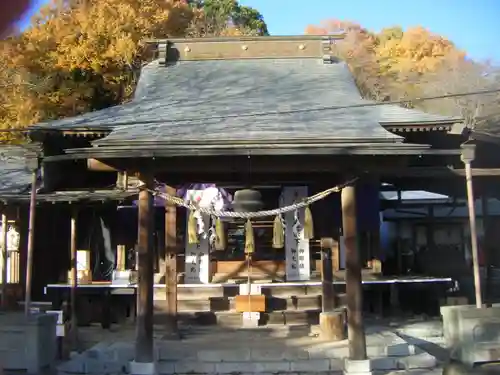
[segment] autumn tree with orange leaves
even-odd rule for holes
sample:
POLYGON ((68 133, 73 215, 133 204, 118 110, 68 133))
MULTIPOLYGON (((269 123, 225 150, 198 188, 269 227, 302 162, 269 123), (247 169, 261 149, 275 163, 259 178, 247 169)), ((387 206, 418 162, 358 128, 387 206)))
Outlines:
POLYGON ((477 91, 499 86, 500 80, 496 71, 491 65, 471 61, 450 41, 421 27, 415 27, 404 30, 399 26, 385 28, 378 33, 372 32, 355 23, 336 20, 326 20, 316 26, 307 26, 306 33, 310 34, 325 35, 345 30, 346 38, 337 44, 337 52, 340 58, 347 62, 364 97, 381 101, 394 100, 409 100, 405 105, 436 113, 462 116, 473 126, 486 126, 486 122, 493 123, 492 119, 498 119, 498 109, 500 102, 500 96, 496 94, 418 102, 413 103, 410 99, 425 96, 437 96, 460 92, 477 91))
MULTIPOLYGON (((150 38, 220 35, 241 35, 247 33, 259 34, 268 33, 261 14, 251 8, 240 6, 236 0, 208 0, 194 3, 186 0, 89 0, 83 1, 57 0, 42 8, 30 26, 22 33, 0 42, 0 123, 2 129, 16 129, 42 121, 77 115, 86 112, 100 109, 126 101, 133 92, 142 64, 152 58, 143 40, 150 38), (204 6, 210 6, 212 14, 217 14, 217 18, 206 16, 204 6), (203 30, 204 35, 195 35, 199 30, 203 30), (216 26, 209 22, 220 22, 216 26)), ((4 133, 0 135, 5 141, 15 138, 16 133, 4 133)))

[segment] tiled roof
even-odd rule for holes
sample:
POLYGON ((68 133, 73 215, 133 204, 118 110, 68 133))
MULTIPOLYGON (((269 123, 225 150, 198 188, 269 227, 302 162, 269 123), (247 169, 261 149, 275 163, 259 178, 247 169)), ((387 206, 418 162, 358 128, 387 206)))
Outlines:
POLYGON ((380 123, 416 123, 442 121, 454 121, 451 117, 430 114, 391 105, 300 112, 314 108, 358 105, 371 102, 362 99, 349 70, 345 63, 324 64, 321 59, 294 58, 290 59, 266 59, 181 61, 165 67, 155 60, 143 68, 134 99, 128 103, 79 116, 38 125, 53 128, 65 129, 106 127, 114 130, 106 138, 96 141, 97 145, 135 141, 143 142, 154 141, 185 142, 193 139, 228 142, 249 140, 266 142, 275 139, 313 138, 357 141, 362 140, 397 142, 401 138, 381 128, 380 123), (279 114, 258 115, 270 112, 279 114))
POLYGON ((31 179, 32 173, 25 167, 25 151, 22 147, 14 146, 2 146, 0 149, 0 194, 7 193, 16 194, 28 192, 31 184, 31 179))

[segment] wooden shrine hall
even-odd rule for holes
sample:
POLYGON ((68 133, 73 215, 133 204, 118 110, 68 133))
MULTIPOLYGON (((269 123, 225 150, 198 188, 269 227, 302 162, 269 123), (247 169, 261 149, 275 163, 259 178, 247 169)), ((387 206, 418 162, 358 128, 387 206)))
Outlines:
POLYGON ((165 331, 176 334, 178 293, 182 284, 245 284, 247 289, 238 286, 236 303, 243 314, 266 311, 266 302, 259 284, 311 283, 321 289, 323 314, 343 320, 333 283, 345 283, 351 359, 365 359, 366 353, 362 314, 362 284, 376 279, 380 272, 379 225, 379 190, 381 181, 405 188, 428 184, 436 191, 465 196, 465 181, 455 184, 448 182, 470 172, 475 148, 468 134, 451 132, 462 120, 362 99, 347 65, 336 57, 335 43, 341 36, 302 36, 166 40, 150 41, 157 49, 157 57, 143 67, 133 100, 124 104, 72 118, 39 124, 29 128, 30 146, 23 156, 26 164, 15 164, 22 173, 24 190, 0 190, 0 198, 21 223, 21 249, 26 242, 27 253, 20 256, 20 269, 28 269, 18 280, 26 289, 26 309, 46 286, 71 288, 72 316, 76 320, 76 295, 79 284, 98 287, 113 284, 112 278, 128 278, 119 287, 136 290, 136 363, 153 363, 153 324, 156 287, 161 284, 167 315, 165 331), (80 271, 77 250, 99 248, 100 259, 82 261, 98 264, 80 271), (212 244, 223 237, 226 243, 215 249, 212 244), (258 312, 242 306, 250 300, 258 312), (42 261, 50 255, 53 264, 48 266, 42 261), (208 190, 212 195, 195 195, 208 190))

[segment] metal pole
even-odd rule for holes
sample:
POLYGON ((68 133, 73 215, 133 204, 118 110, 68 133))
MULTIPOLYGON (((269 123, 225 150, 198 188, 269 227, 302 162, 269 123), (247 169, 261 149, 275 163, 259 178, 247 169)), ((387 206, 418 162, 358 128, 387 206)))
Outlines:
POLYGON ((466 178, 467 194, 469 218, 471 242, 471 246, 473 265, 473 270, 475 290, 476 306, 477 308, 481 308, 483 304, 482 301, 481 285, 480 272, 478 258, 478 249, 477 232, 476 221, 475 206, 473 188, 472 178, 471 161, 464 161, 465 167, 466 178))
POLYGON ((37 179, 38 169, 34 169, 32 173, 31 190, 29 216, 27 250, 26 272, 25 297, 25 315, 28 316, 30 312, 31 299, 32 277, 34 242, 35 219, 36 207, 37 185, 37 179))
POLYGON ((1 233, 2 243, 3 241, 2 250, 2 285, 1 306, 4 307, 6 303, 7 278, 8 257, 7 246, 7 217, 4 212, 1 217, 2 224, 1 233))

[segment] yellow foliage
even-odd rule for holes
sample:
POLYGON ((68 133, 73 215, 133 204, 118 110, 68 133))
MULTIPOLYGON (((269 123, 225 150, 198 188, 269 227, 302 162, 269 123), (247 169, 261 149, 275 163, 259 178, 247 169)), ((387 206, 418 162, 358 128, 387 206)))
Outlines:
MULTIPOLYGON (((202 9, 191 7, 186 0, 54 0, 41 9, 29 28, 21 34, 0 42, 0 128, 5 129, 21 128, 40 121, 72 116, 120 103, 128 99, 133 92, 137 75, 143 62, 150 59, 149 52, 140 41, 150 38, 181 37, 188 35, 194 24, 204 19, 202 9)), ((242 35, 247 31, 223 25, 217 28, 224 35, 242 35)), ((9 140, 14 134, 2 133, 0 139, 9 140)))
POLYGON ((410 96, 417 96, 419 91, 418 86, 418 81, 422 75, 435 72, 444 64, 448 64, 452 61, 463 61, 465 56, 463 52, 459 51, 452 42, 421 27, 415 27, 404 31, 398 26, 386 28, 377 33, 372 33, 355 23, 335 20, 323 21, 319 26, 308 26, 305 32, 309 34, 328 34, 342 29, 347 31, 347 37, 338 47, 340 57, 347 61, 364 96, 380 100, 393 99, 400 99, 410 96))

